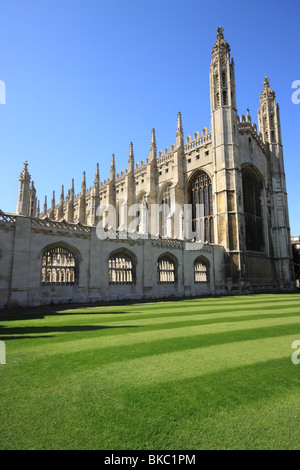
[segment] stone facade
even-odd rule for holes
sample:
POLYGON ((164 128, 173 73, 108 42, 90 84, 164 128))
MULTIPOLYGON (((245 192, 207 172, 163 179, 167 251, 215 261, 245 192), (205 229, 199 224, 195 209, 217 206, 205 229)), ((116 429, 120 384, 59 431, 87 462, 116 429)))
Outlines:
POLYGON ((252 122, 249 112, 239 117, 237 112, 234 63, 230 56, 230 47, 224 38, 222 28, 218 28, 217 39, 213 47, 210 71, 211 125, 210 133, 206 128, 184 139, 181 113, 177 118, 176 143, 157 154, 155 131, 151 132, 150 156, 139 164, 134 162, 133 143, 130 144, 128 169, 116 174, 114 154, 112 158, 110 177, 100 183, 98 163, 93 187, 87 189, 84 172, 80 194, 74 194, 74 180, 65 198, 63 186, 58 205, 53 194, 49 210, 46 197, 42 213, 26 163, 19 179, 19 191, 16 215, 0 213, 0 307, 15 305, 23 306, 65 302, 78 302, 189 296, 294 289, 294 278, 280 124, 279 108, 267 77, 264 81, 258 114, 258 127, 252 122), (183 209, 186 204, 202 203, 204 210, 201 219, 204 229, 204 246, 200 249, 187 249, 186 240, 176 232, 172 221, 167 232, 168 212, 174 203, 183 209), (97 225, 103 216, 107 203, 116 208, 114 237, 101 240, 97 237, 97 225), (123 221, 138 221, 134 236, 124 238, 123 221), (151 219, 154 206, 161 205, 158 227, 154 234, 151 219), (126 211, 134 204, 138 205, 136 214, 126 211))

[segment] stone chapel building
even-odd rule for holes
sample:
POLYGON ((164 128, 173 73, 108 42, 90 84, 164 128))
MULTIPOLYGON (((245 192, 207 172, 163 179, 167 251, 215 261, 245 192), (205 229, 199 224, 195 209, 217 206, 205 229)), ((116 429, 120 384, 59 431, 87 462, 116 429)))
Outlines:
POLYGON ((269 79, 265 77, 258 113, 258 129, 248 113, 239 117, 237 112, 234 61, 230 57, 230 45, 224 40, 223 31, 219 26, 209 69, 210 85, 211 119, 210 132, 205 128, 184 140, 181 113, 177 118, 176 144, 157 154, 155 131, 152 130, 150 156, 139 164, 134 162, 133 143, 130 144, 128 169, 116 174, 113 154, 109 178, 100 183, 98 163, 93 186, 87 189, 84 172, 80 194, 75 195, 74 180, 65 198, 63 186, 58 205, 53 192, 51 207, 47 209, 47 198, 41 213, 34 185, 29 174, 26 161, 19 179, 19 191, 16 215, 0 212, 0 307, 27 306, 56 303, 113 301, 120 300, 194 296, 214 294, 243 293, 294 289, 294 276, 279 111, 274 92, 270 87, 269 79), (176 234, 172 224, 167 226, 170 219, 170 209, 175 202, 183 209, 185 204, 191 204, 193 224, 197 223, 196 204, 202 204, 201 222, 203 229, 203 246, 176 234), (115 230, 106 231, 111 235, 104 239, 99 239, 97 226, 108 203, 116 208, 115 230), (131 222, 135 217, 127 211, 136 203, 136 229, 129 237, 123 228, 124 218, 131 222), (156 205, 160 206, 159 221, 155 235, 151 229, 151 210, 156 205))

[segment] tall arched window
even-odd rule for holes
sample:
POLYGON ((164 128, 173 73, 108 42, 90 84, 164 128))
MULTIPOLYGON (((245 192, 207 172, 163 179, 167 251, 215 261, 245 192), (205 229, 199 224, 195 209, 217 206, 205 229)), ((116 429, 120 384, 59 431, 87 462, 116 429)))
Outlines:
POLYGON ((74 285, 78 277, 78 262, 74 253, 63 246, 58 245, 44 250, 42 254, 42 261, 41 284, 44 285, 74 285))
POLYGON ((142 195, 138 200, 136 204, 138 205, 138 210, 136 214, 136 218, 138 219, 137 229, 137 233, 138 232, 142 234, 147 234, 148 232, 148 206, 147 199, 145 195, 142 195))
POLYGON ((162 193, 160 202, 161 206, 161 236, 165 237, 166 236, 168 235, 167 228, 167 222, 168 216, 170 212, 171 202, 171 196, 170 191, 171 185, 168 185, 164 190, 162 193))
POLYGON ((136 279, 135 272, 135 263, 132 257, 128 254, 124 252, 118 252, 110 256, 109 261, 109 284, 118 285, 131 285, 135 284, 136 279))
POLYGON ((192 219, 193 231, 196 231, 196 227, 197 221, 200 226, 204 228, 203 233, 204 242, 214 243, 213 214, 213 205, 212 186, 211 181, 209 177, 205 172, 201 171, 194 177, 191 183, 190 188, 190 201, 192 205, 192 219), (200 211, 201 212, 197 213, 197 206, 200 207, 200 211))
POLYGON ((197 258, 194 263, 194 282, 197 283, 204 283, 209 282, 208 273, 208 266, 206 262, 201 258, 197 258))
POLYGON ((159 257, 157 264, 157 269, 158 283, 161 284, 175 284, 177 281, 176 265, 174 260, 170 257, 166 255, 159 257))
POLYGON ((263 184, 261 178, 256 170, 249 166, 247 166, 242 169, 243 196, 245 220, 246 238, 246 249, 250 251, 260 252, 264 252, 264 241, 263 218, 262 196, 263 190, 263 184))

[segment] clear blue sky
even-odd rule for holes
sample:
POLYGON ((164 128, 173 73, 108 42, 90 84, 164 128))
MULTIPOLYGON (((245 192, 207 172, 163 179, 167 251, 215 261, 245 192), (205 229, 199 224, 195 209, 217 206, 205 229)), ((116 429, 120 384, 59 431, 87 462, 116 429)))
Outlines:
POLYGON ((58 200, 62 183, 68 189, 74 176, 76 193, 80 191, 82 172, 86 170, 88 187, 92 184, 97 161, 100 163, 101 180, 108 178, 111 156, 115 152, 117 172, 127 167, 129 144, 133 140, 136 162, 148 157, 152 126, 156 129, 158 149, 163 149, 175 142, 177 111, 182 112, 185 137, 210 126, 209 69, 212 47, 215 41, 217 26, 222 25, 236 65, 237 104, 239 114, 245 113, 248 106, 255 123, 264 76, 269 76, 280 106, 283 142, 292 234, 300 234, 299 206, 300 140, 300 106, 291 103, 292 82, 300 79, 300 1, 215 1, 210 3, 196 0, 10 0, 1 0, 0 79, 7 83, 6 105, 0 105, 0 148, 1 168, 0 209, 9 212, 15 212, 17 200, 18 178, 26 159, 42 205, 46 193, 50 202, 53 189, 58 200))

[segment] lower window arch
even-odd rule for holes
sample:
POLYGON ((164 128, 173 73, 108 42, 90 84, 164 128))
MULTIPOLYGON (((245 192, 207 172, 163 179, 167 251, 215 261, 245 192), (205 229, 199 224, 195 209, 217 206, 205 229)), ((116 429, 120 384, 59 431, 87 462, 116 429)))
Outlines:
POLYGON ((157 282, 160 284, 173 284, 177 283, 177 273, 175 260, 171 258, 171 257, 167 255, 162 255, 164 256, 159 257, 157 263, 157 282))
POLYGON ((203 260, 203 258, 197 258, 194 263, 194 282, 197 283, 205 283, 209 282, 209 276, 208 263, 203 260))
POLYGON ((78 282, 78 256, 70 249, 62 245, 57 245, 43 249, 42 254, 41 286, 49 285, 73 285, 78 282))
POLYGON ((109 259, 109 285, 131 285, 135 284, 136 280, 136 268, 134 259, 128 253, 122 252, 118 252, 111 255, 109 259))

